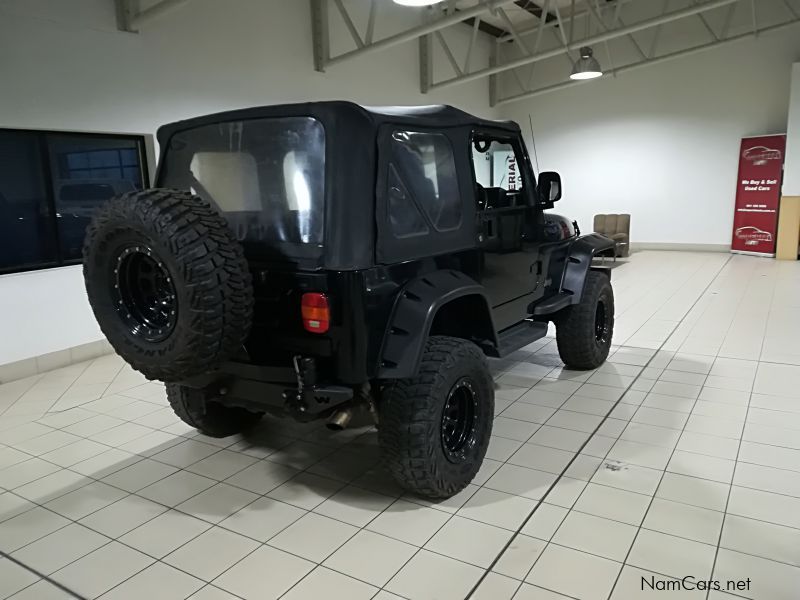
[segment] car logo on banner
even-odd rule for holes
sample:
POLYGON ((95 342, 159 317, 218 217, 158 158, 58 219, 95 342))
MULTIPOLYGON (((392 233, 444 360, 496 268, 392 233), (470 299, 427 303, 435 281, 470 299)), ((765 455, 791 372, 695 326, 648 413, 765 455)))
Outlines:
POLYGON ((761 242, 773 242, 773 235, 769 232, 767 232, 752 226, 746 226, 735 229, 735 234, 736 238, 743 240, 746 246, 752 246, 757 245, 761 242))
POLYGON ((780 150, 768 148, 764 146, 757 146, 746 149, 741 156, 746 160, 750 161, 754 165, 763 165, 772 160, 782 160, 782 154, 780 150))

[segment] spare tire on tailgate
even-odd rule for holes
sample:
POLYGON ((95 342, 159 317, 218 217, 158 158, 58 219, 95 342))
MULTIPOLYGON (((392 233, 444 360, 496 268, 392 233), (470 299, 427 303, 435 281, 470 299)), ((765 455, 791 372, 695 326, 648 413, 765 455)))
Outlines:
POLYGON ((221 213, 207 201, 188 192, 168 189, 152 189, 124 194, 111 200, 96 214, 87 230, 83 252, 84 256, 83 271, 88 298, 100 327, 118 354, 148 378, 174 382, 212 370, 240 350, 250 330, 254 303, 251 277, 243 251, 221 213))

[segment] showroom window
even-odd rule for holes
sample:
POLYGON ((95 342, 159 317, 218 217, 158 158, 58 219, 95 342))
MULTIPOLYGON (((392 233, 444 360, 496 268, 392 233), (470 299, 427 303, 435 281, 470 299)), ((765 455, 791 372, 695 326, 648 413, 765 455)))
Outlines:
POLYGON ((392 134, 392 171, 396 168, 405 186, 392 185, 390 175, 390 195, 389 216, 398 237, 409 236, 409 231, 400 231, 405 227, 414 227, 416 234, 425 233, 428 228, 418 222, 418 211, 404 208, 412 203, 425 213, 429 221, 437 231, 451 231, 459 228, 461 221, 461 199, 458 188, 453 150, 449 140, 445 135, 419 132, 397 131, 392 134))
POLYGON ((126 192, 143 189, 148 179, 144 157, 144 139, 140 136, 127 136, 12 130, 0 129, 0 274, 79 263, 81 259, 81 250, 86 227, 96 209, 113 196, 126 192))

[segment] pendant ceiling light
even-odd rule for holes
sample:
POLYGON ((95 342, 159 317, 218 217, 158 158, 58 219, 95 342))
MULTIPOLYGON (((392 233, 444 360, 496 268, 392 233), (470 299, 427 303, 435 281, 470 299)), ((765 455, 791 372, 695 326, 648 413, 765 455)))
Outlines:
POLYGON ((583 80, 596 78, 603 75, 599 62, 593 56, 593 51, 591 47, 585 46, 580 48, 580 58, 574 63, 572 72, 570 78, 574 80, 583 80))
POLYGON ((400 5, 407 6, 427 6, 439 3, 439 2, 443 0, 394 0, 394 2, 400 5))

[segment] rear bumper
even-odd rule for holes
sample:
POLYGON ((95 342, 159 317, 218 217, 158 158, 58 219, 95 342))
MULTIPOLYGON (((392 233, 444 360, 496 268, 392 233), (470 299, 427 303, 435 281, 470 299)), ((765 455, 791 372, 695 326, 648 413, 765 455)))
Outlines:
POLYGON ((179 382, 187 387, 210 389, 216 392, 225 404, 240 406, 255 411, 275 410, 308 416, 312 416, 324 413, 337 406, 353 399, 354 392, 352 387, 316 381, 314 363, 313 359, 301 359, 299 372, 292 367, 262 366, 236 362, 227 362, 217 371, 205 374, 179 382))

